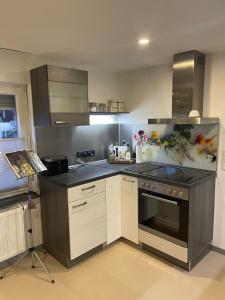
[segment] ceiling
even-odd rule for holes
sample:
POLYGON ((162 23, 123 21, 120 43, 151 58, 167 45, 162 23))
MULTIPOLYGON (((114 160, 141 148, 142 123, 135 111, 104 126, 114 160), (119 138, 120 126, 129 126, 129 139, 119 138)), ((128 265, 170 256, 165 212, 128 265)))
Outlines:
POLYGON ((30 52, 41 57, 67 61, 73 65, 99 66, 117 71, 126 70, 170 62, 174 53, 195 49, 205 52, 216 52, 225 50, 225 0, 112 0, 22 0, 18 1, 8 0, 1 0, 0 21, 0 47, 15 49, 30 52), (151 41, 148 46, 142 47, 136 42, 142 37, 148 37, 151 41))

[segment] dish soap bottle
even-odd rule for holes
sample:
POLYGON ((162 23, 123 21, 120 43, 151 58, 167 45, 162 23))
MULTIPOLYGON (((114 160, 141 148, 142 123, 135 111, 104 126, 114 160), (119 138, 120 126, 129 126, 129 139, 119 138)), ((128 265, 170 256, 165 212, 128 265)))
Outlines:
POLYGON ((131 145, 127 144, 126 156, 126 160, 131 160, 131 153, 130 146, 131 145))

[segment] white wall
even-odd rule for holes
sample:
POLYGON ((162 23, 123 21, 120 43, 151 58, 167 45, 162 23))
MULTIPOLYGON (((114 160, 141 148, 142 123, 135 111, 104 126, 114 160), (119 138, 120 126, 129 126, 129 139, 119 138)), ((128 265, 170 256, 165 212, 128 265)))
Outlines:
MULTIPOLYGON (((22 54, 18 54, 10 51, 0 50, 0 82, 5 82, 23 84, 29 84, 30 82, 29 70, 44 64, 49 64, 68 67, 72 66, 66 62, 53 60, 48 60, 38 57, 32 55, 22 54)), ((118 94, 117 77, 116 73, 94 67, 79 66, 76 68, 87 70, 89 71, 89 101, 99 101, 97 102, 105 101, 109 99, 114 99, 118 98, 118 94)), ((76 65, 74 62, 73 67, 76 65)))
MULTIPOLYGON (((123 97, 127 102, 127 108, 131 113, 123 118, 123 122, 142 123, 142 124, 147 122, 148 117, 171 117, 172 107, 172 73, 167 66, 158 66, 119 74, 120 92, 123 97)), ((214 237, 213 244, 218 247, 225 249, 225 173, 222 169, 222 150, 225 149, 225 75, 225 52, 219 54, 207 55, 206 64, 204 99, 204 115, 210 117, 220 117, 220 133, 219 150, 218 173, 216 184, 215 211, 215 216, 214 237)))
POLYGON ((162 117, 171 117, 172 111, 172 70, 166 65, 163 65, 155 67, 147 68, 135 71, 132 71, 124 73, 120 73, 118 76, 120 92, 120 98, 126 101, 127 110, 130 112, 128 115, 123 115, 121 121, 127 123, 131 122, 134 123, 147 123, 149 117, 153 118, 162 117))
POLYGON ((222 153, 225 148, 225 82, 225 52, 221 53, 207 56, 206 67, 205 88, 204 101, 204 112, 205 116, 214 117, 220 117, 220 134, 219 145, 218 174, 216 184, 215 211, 214 235, 214 239, 213 244, 218 247, 225 249, 225 171, 222 170, 222 153))

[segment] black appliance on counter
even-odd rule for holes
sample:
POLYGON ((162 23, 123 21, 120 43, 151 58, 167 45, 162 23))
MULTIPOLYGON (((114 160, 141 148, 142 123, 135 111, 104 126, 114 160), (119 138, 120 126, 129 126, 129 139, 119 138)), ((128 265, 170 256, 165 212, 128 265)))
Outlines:
POLYGON ((56 156, 51 156, 43 158, 42 159, 43 164, 46 166, 47 170, 47 171, 44 172, 44 175, 48 176, 52 176, 68 172, 68 160, 66 156, 62 155, 54 155, 56 156))

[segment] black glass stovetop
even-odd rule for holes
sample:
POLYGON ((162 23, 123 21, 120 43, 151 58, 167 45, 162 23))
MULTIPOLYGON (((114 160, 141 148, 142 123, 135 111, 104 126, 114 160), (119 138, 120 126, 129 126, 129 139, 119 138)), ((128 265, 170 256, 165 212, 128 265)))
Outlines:
POLYGON ((161 167, 148 172, 146 172, 143 174, 151 177, 151 176, 176 182, 183 183, 192 183, 210 174, 206 171, 189 169, 188 168, 184 168, 169 166, 161 166, 161 167))
POLYGON ((141 174, 146 173, 159 168, 162 166, 160 165, 148 162, 144 162, 146 163, 139 163, 131 165, 126 168, 126 171, 133 172, 139 174, 141 174))

